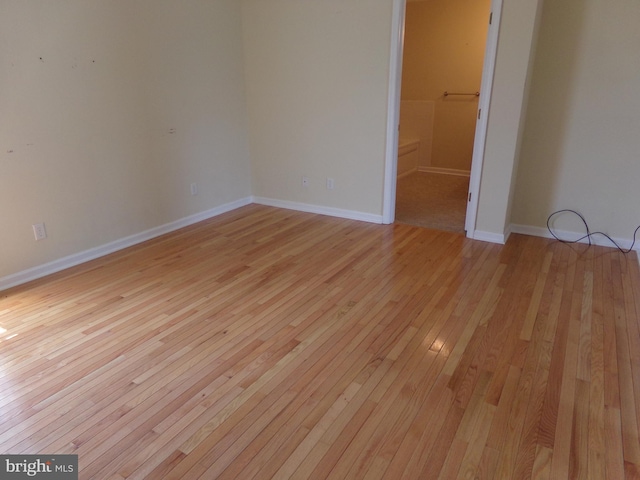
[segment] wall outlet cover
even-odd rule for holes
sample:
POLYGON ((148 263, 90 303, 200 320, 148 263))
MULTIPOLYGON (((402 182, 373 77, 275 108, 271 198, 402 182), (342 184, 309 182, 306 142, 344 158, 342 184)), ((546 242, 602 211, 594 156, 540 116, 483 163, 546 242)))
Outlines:
POLYGON ((330 190, 333 190, 335 187, 335 180, 332 178, 327 177, 326 182, 326 188, 330 190))
POLYGON ((47 237, 45 225, 44 223, 39 223, 37 224, 33 224, 32 226, 34 234, 35 240, 38 241, 48 238, 47 237))

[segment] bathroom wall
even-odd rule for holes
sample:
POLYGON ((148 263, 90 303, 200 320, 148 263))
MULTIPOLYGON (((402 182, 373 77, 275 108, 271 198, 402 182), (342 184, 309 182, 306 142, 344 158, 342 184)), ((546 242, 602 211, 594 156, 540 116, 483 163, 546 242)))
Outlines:
POLYGON ((443 96, 444 92, 479 92, 490 8, 490 0, 435 0, 431 1, 407 1, 403 65, 402 102, 417 101, 433 103, 433 137, 429 165, 435 168, 470 171, 478 100, 476 96, 443 96))
POLYGON ((400 107, 400 116, 399 139, 400 144, 415 140, 419 141, 419 145, 417 153, 417 169, 424 169, 431 166, 431 161, 433 138, 434 108, 434 102, 430 101, 402 100, 400 107))

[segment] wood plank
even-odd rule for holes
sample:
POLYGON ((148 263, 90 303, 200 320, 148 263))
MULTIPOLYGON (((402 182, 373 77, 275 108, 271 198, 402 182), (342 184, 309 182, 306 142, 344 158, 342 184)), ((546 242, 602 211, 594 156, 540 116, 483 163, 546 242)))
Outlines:
POLYGON ((149 479, 192 478, 398 479, 433 478, 636 478, 640 469, 640 272, 635 253, 628 256, 604 247, 572 247, 544 239, 513 235, 506 246, 475 242, 454 234, 401 225, 377 225, 256 205, 251 205, 36 281, 0 293, 0 450, 11 453, 78 453, 82 478, 149 479))

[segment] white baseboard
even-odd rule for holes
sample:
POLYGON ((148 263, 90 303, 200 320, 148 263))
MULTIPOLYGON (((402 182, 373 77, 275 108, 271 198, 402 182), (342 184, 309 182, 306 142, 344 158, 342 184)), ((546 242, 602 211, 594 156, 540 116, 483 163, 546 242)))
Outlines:
POLYGON ((459 176, 470 177, 470 171, 454 169, 426 166, 419 166, 418 169, 419 172, 428 173, 433 173, 450 175, 459 176))
POLYGON ((199 222, 228 212, 252 203, 251 196, 242 199, 162 225, 109 243, 93 248, 38 266, 0 278, 0 291, 34 280, 109 254, 199 222))
POLYGON ((398 180, 408 176, 414 173, 418 172, 418 168, 413 168, 401 174, 398 174, 397 177, 398 180))
MULTIPOLYGON (((514 233, 553 239, 554 238, 547 228, 537 227, 525 225, 511 224, 511 231, 514 233)), ((560 230, 554 230, 555 235, 563 240, 572 241, 576 240, 584 236, 587 232, 576 232, 560 230)), ((591 237, 591 244, 601 246, 616 248, 606 237, 599 235, 595 235, 591 237)), ((632 240, 613 237, 612 238, 618 245, 621 249, 628 250, 632 245, 632 240)), ((633 251, 640 252, 640 245, 637 241, 633 248, 633 251)), ((589 244, 589 239, 583 239, 578 243, 589 244)))
POLYGON ((510 233, 509 231, 504 234, 499 234, 491 232, 487 232, 478 230, 475 230, 471 239, 481 241, 492 243, 500 244, 504 245, 506 242, 510 233))
MULTIPOLYGON (((545 228, 516 224, 510 224, 503 235, 490 232, 480 231, 476 230, 471 238, 481 241, 500 244, 505 244, 511 233, 522 234, 526 235, 552 239, 555 237, 545 228)), ((571 241, 578 239, 584 236, 586 232, 576 232, 559 230, 554 232, 560 239, 571 241)), ((600 235, 596 235, 591 237, 591 243, 594 245, 616 248, 607 238, 600 235)), ((632 247, 632 240, 612 237, 613 239, 622 249, 627 250, 632 247)), ((640 245, 637 241, 633 248, 634 251, 638 252, 638 259, 640 262, 640 245)), ((589 244, 588 239, 583 239, 578 243, 589 244)))
POLYGON ((322 206, 282 200, 260 197, 253 197, 253 203, 269 206, 293 210, 330 216, 379 224, 383 223, 382 215, 378 215, 355 211, 334 208, 322 206))

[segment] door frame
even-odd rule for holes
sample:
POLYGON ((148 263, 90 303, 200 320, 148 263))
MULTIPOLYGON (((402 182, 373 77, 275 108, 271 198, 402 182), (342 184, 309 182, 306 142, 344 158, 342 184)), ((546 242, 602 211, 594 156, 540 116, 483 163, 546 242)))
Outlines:
MULTIPOLYGON (((399 134, 400 100, 402 75, 402 63, 406 7, 407 0, 393 0, 392 31, 390 53, 390 67, 386 141, 382 223, 391 224, 395 219, 398 138, 399 134)), ((474 238, 478 210, 479 198, 490 105, 497 52, 500 22, 503 0, 491 0, 491 16, 487 34, 478 109, 478 119, 475 132, 465 224, 466 235, 470 238, 474 238)))

